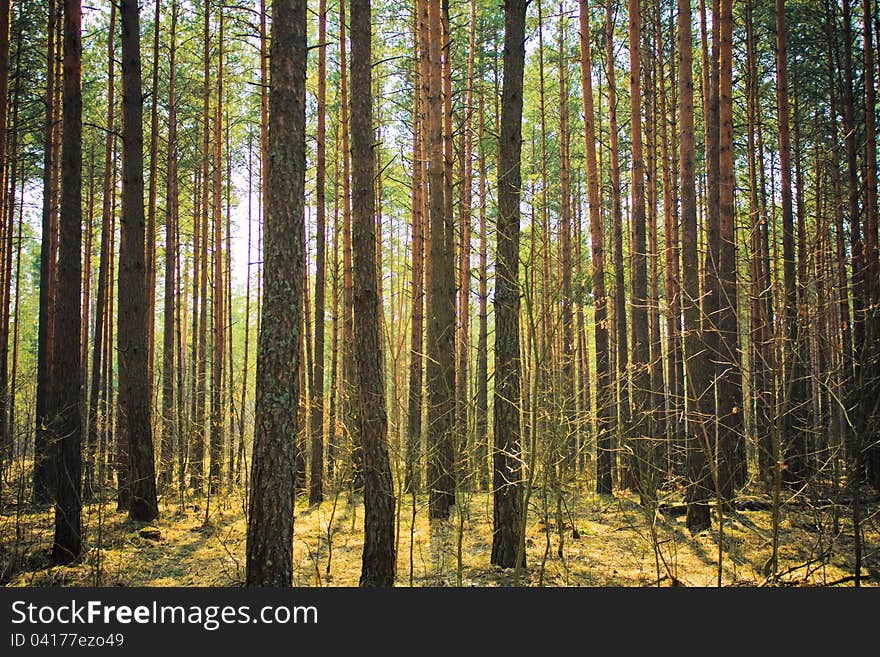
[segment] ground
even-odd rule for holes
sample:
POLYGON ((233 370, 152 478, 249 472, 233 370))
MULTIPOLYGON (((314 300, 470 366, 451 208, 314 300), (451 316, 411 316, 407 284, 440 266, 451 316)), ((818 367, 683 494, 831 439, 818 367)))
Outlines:
MULTIPOLYGON (((720 556, 723 585, 853 585, 854 547, 850 506, 794 499, 782 506, 778 538, 778 579, 772 581, 772 527, 770 510, 742 510, 725 513, 722 550, 720 555, 717 514, 711 530, 691 536, 672 504, 665 514, 649 515, 628 493, 609 498, 578 490, 568 494, 560 508, 564 520, 561 535, 556 523, 556 498, 538 489, 531 495, 526 544, 527 569, 520 573, 490 566, 492 499, 488 493, 463 493, 450 521, 429 523, 426 496, 416 499, 414 521, 411 495, 397 506, 397 586, 658 586, 717 586, 720 556), (838 532, 833 534, 835 509, 838 514, 838 532)), ((221 498, 195 499, 164 498, 160 502, 161 518, 153 524, 131 523, 110 498, 84 507, 87 552, 81 562, 68 567, 48 566, 53 526, 52 507, 16 506, 6 494, 0 520, 0 583, 13 586, 238 586, 244 583, 246 521, 245 491, 236 489, 221 498)), ((357 586, 360 572, 363 508, 361 498, 344 491, 313 508, 303 500, 297 504, 294 531, 294 586, 357 586)), ((880 585, 880 504, 875 500, 863 506, 862 584, 880 585)), ((767 498, 752 497, 755 506, 766 506, 767 498)))

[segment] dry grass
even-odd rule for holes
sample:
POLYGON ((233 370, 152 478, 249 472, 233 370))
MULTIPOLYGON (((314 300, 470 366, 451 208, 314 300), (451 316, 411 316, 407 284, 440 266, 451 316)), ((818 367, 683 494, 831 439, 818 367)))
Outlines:
MULTIPOLYGON (((70 567, 48 566, 53 526, 52 510, 8 506, 0 518, 0 581, 10 586, 238 586, 244 582, 246 525, 244 493, 235 491, 221 499, 211 499, 207 519, 204 500, 162 500, 160 520, 149 527, 129 522, 111 500, 83 509, 88 551, 80 563, 70 567)), ((535 586, 658 586, 715 586, 718 578, 718 526, 692 537, 680 517, 649 516, 630 496, 600 497, 580 491, 567 496, 561 558, 558 554, 560 534, 555 522, 555 500, 538 489, 532 497, 527 534, 527 566, 520 583, 535 586)), ((463 494, 458 512, 448 522, 428 522, 426 497, 417 499, 414 525, 412 498, 398 505, 398 586, 504 586, 516 584, 515 573, 490 566, 492 495, 463 494)), ((363 507, 359 498, 344 492, 317 507, 297 506, 293 547, 295 586, 357 586, 360 571, 363 507)), ((830 585, 850 577, 853 571, 852 526, 848 507, 839 507, 839 532, 832 535, 832 507, 819 509, 798 500, 783 507, 779 541, 780 585, 830 585)), ((741 511, 724 518, 723 585, 766 585, 771 547, 770 511, 741 511)), ((867 584, 877 584, 880 578, 880 533, 877 502, 865 506, 863 575, 867 584)))

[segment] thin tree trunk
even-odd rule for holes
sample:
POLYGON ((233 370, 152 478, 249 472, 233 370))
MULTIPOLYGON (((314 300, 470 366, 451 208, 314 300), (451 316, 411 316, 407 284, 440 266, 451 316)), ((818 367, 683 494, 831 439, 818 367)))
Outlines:
POLYGON ((647 259, 645 199, 645 170, 643 157, 641 88, 640 13, 638 0, 628 0, 629 14, 630 94, 631 104, 630 110, 632 153, 632 207, 633 241, 631 250, 632 284, 632 367, 631 374, 632 390, 633 430, 632 437, 638 441, 632 447, 634 453, 637 483, 643 501, 653 497, 655 487, 652 474, 653 448, 651 442, 650 413, 651 383, 649 373, 650 364, 647 286, 647 259))
POLYGON ((309 504, 319 504, 323 499, 324 406, 323 397, 324 380, 325 298, 326 203, 325 198, 326 176, 326 43, 327 11, 326 0, 320 0, 318 39, 319 47, 317 111, 316 198, 316 268, 314 310, 314 339, 313 368, 311 380, 311 466, 309 504))
MULTIPOLYGON (((616 60, 614 52, 614 19, 612 9, 612 0, 606 0, 605 13, 606 72, 608 83, 610 166, 612 205, 612 234, 614 246, 614 306, 618 409, 617 416, 617 432, 618 440, 624 440, 629 432, 631 416, 630 396, 628 376, 629 368, 629 357, 623 247, 623 235, 619 154, 620 150, 617 114, 616 73, 616 60)), ((616 469, 616 452, 612 444, 611 458, 612 480, 616 469)))
MULTIPOLYGON (((214 110, 214 137, 212 159, 213 172, 212 185, 212 268, 213 272, 211 360, 210 409, 209 470, 209 493, 219 493, 223 468, 223 448, 225 441, 224 402, 224 380, 225 330, 222 222, 222 141, 224 50, 223 32, 224 28, 223 5, 219 9, 219 45, 216 93, 217 100, 214 110)), ((210 23, 206 17, 206 27, 210 23)))
MULTIPOLYGON (((711 493, 709 486, 709 462, 710 456, 707 432, 702 418, 702 398, 709 383, 709 364, 701 334, 701 319, 699 269, 695 266, 683 267, 682 284, 682 307, 684 319, 685 399, 688 414, 687 459, 687 486, 686 491, 687 511, 686 524, 692 532, 707 528, 710 522, 708 501, 711 493)), ((679 58, 679 92, 681 137, 680 144, 682 252, 682 263, 698 263, 698 244, 695 179, 695 142, 693 92, 693 50, 690 0, 678 0, 677 34, 679 58)))
POLYGON ((176 441, 176 411, 175 394, 182 394, 180 390, 175 391, 175 310, 177 303, 177 290, 176 271, 178 255, 177 230, 178 196, 177 167, 177 128, 175 87, 176 83, 176 32, 178 12, 178 0, 173 0, 172 7, 169 62, 167 164, 165 222, 165 286, 163 337, 162 392, 162 416, 163 422, 159 476, 159 487, 170 486, 174 469, 173 464, 176 441))
MULTIPOLYGON (((161 0, 155 0, 155 6, 152 57, 149 171, 147 211, 146 268, 148 339, 148 374, 151 387, 154 381, 155 347, 155 324, 156 274, 156 242, 157 238, 156 223, 158 184, 158 149, 159 145, 158 94, 159 77, 161 0)), ((153 401, 151 398, 151 419, 153 401)))
POLYGON ((777 82, 776 86, 778 121, 783 247, 784 302, 784 317, 785 337, 783 353, 783 361, 785 369, 783 403, 781 410, 783 421, 783 457, 787 466, 783 473, 784 480, 792 484, 802 481, 806 474, 806 433, 809 428, 803 422, 801 406, 804 402, 804 374, 801 367, 800 332, 797 304, 797 286, 795 252, 794 215, 792 197, 792 179, 787 64, 787 38, 784 0, 776 0, 777 44, 777 57, 776 64, 777 82))
POLYGON ((423 393, 423 369, 422 359, 424 346, 423 337, 424 332, 425 226, 424 208, 426 192, 425 179, 425 106, 429 83, 428 76, 427 8, 424 0, 414 0, 414 39, 417 43, 414 72, 413 113, 412 237, 411 289, 412 317, 409 376, 407 437, 405 475, 405 489, 409 492, 417 492, 420 487, 420 464, 423 393))
POLYGON ((476 453, 478 490, 485 490, 488 483, 488 463, 489 447, 488 424, 488 253, 486 167, 485 148, 483 143, 485 126, 484 105, 484 96, 481 88, 479 93, 478 108, 478 160, 479 232, 479 283, 478 338, 476 372, 476 396, 475 417, 476 453))

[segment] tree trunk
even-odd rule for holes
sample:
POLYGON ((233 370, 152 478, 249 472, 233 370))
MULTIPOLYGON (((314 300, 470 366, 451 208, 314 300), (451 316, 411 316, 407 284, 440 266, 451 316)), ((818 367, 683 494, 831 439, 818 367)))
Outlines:
POLYGON ((314 337, 313 370, 311 380, 311 468, 309 504, 319 504, 323 499, 324 404, 323 399, 324 377, 324 351, 325 283, 326 205, 325 198, 326 176, 326 43, 327 11, 326 0, 319 0, 319 26, 318 33, 319 53, 318 70, 316 162, 316 267, 314 309, 314 337))
MULTIPOLYGON (((710 522, 708 501, 711 495, 709 464, 710 456, 708 432, 702 416, 702 398, 710 382, 708 357, 701 335, 701 318, 699 269, 693 266, 683 267, 682 286, 682 307, 684 319, 685 400, 688 413, 687 460, 687 486, 686 491, 687 511, 686 526, 693 532, 708 528, 710 522)), ((698 263, 698 246, 695 179, 695 134, 694 125, 691 9, 689 0, 678 0, 679 101, 681 138, 680 143, 682 254, 682 263, 698 263)))
POLYGON ((650 414, 651 384, 649 372, 650 364, 647 287, 647 259, 645 199, 645 170, 643 156, 641 104, 641 93, 640 12, 638 0, 628 0, 629 14, 630 94, 631 103, 630 110, 632 150, 632 204, 633 240, 631 248, 632 286, 631 294, 632 306, 632 365, 631 374, 633 419, 632 438, 637 441, 633 446, 636 483, 643 500, 653 497, 655 485, 653 481, 653 446, 651 441, 650 414))
POLYGON ((429 73, 427 101, 427 135, 429 146, 429 218, 430 222, 428 264, 430 283, 428 302, 426 387, 428 391, 427 436, 428 455, 429 516, 433 519, 446 519, 455 503, 454 440, 455 398, 455 313, 454 252, 446 243, 452 239, 446 232, 452 230, 452 219, 446 214, 449 204, 445 197, 446 192, 444 152, 441 45, 443 41, 440 0, 427 0, 430 37, 429 50, 429 73))
POLYGON ((719 336, 719 352, 716 358, 716 420, 718 424, 718 468, 719 488, 724 501, 732 500, 735 488, 745 484, 745 450, 744 446, 742 384, 739 350, 738 319, 734 191, 735 181, 733 146, 732 45, 732 0, 722 0, 719 14, 719 89, 718 96, 719 116, 719 234, 720 244, 718 264, 719 283, 718 310, 716 325, 719 336))
POLYGON ((56 93, 57 78, 56 71, 56 24, 61 13, 55 0, 50 0, 47 36, 47 73, 46 114, 44 132, 42 233, 41 245, 36 399, 33 486, 34 503, 47 503, 53 500, 57 476, 55 447, 48 429, 56 413, 56 405, 52 399, 53 363, 55 335, 55 306, 57 271, 58 223, 56 199, 57 192, 55 171, 59 152, 54 137, 56 124, 59 120, 56 93))
POLYGON ((62 151, 62 181, 58 250, 59 254, 55 322, 56 348, 53 353, 53 395, 59 413, 52 423, 53 439, 59 443, 58 479, 56 495, 55 526, 52 559, 54 564, 65 564, 76 560, 82 551, 81 496, 81 442, 83 426, 81 412, 81 276, 82 208, 81 190, 82 176, 82 97, 80 88, 82 64, 81 33, 81 5, 79 0, 65 0, 64 7, 62 151))
MULTIPOLYGON (((159 73, 161 0, 156 0, 155 5, 152 58, 149 172, 146 236, 147 317, 148 327, 148 374, 151 387, 154 381, 155 347, 155 310, 156 288, 156 242, 158 238, 156 230, 157 197, 158 193, 158 148, 159 144, 158 99, 159 73)), ((151 419, 152 417, 152 398, 151 401, 151 419)))
POLYGON ((148 297, 145 272, 145 227, 144 206, 142 98, 139 19, 137 0, 123 0, 120 6, 122 29, 123 113, 123 171, 118 315, 119 374, 120 388, 119 397, 120 409, 125 419, 125 433, 119 438, 128 445, 130 498, 129 517, 136 521, 150 521, 158 516, 150 406, 152 387, 148 372, 148 297))
POLYGON ((175 89, 176 79, 176 32, 178 12, 178 2, 174 0, 172 6, 169 62, 167 164, 165 222, 165 288, 163 333, 162 396, 162 415, 163 423, 159 477, 159 487, 166 487, 171 484, 176 440, 175 365, 175 316, 177 284, 176 271, 178 254, 177 231, 178 198, 177 167, 177 134, 175 89))
POLYGON ((362 490, 362 481, 361 452, 358 445, 357 419, 356 376, 353 348, 354 340, 352 258, 351 231, 351 208, 350 171, 351 161, 349 144, 350 108, 348 88, 349 72, 346 33, 348 25, 345 16, 346 0, 340 0, 339 18, 340 42, 340 76, 341 80, 340 101, 342 141, 343 173, 342 177, 343 189, 342 263, 343 273, 342 326, 342 383, 341 408, 345 435, 351 445, 350 457, 352 464, 354 490, 362 490))
MULTIPOLYGON (((219 45, 216 94, 217 99, 214 111, 214 137, 212 159, 213 172, 212 187, 212 265, 213 273, 211 363, 209 465, 209 490, 211 494, 219 493, 223 468, 223 448, 225 441, 224 402, 224 372, 225 328, 222 232, 222 140, 224 53, 223 31, 224 27, 223 6, 219 6, 219 45)), ((206 27, 209 22, 206 16, 206 27)))
POLYGON ((495 315, 496 319, 493 478, 494 501, 491 564, 506 568, 525 566, 525 553, 520 564, 516 563, 521 540, 523 505, 519 407, 520 395, 519 286, 518 266, 519 260, 522 121, 526 0, 505 0, 504 52, 499 145, 497 244, 495 315))
POLYGON ((581 74, 584 114, 586 157, 587 187, 590 218, 590 231, 592 255, 592 277, 594 308, 594 331, 596 355, 596 460, 597 464, 596 493, 610 495, 613 491, 613 445, 611 432, 613 427, 614 392, 611 377, 608 319, 608 299, 605 287, 605 269, 604 227, 600 211, 599 174, 596 155, 596 124, 593 100, 591 42, 587 0, 580 0, 580 28, 581 74))
MULTIPOLYGON (((614 26, 614 16, 612 12, 612 0, 606 0, 605 14, 606 72, 608 83, 609 130, 612 206, 612 233, 614 245, 614 315, 616 339, 617 393, 618 398, 617 427, 618 440, 623 441, 628 434, 631 416, 630 395, 628 375, 629 369, 629 357, 623 247, 623 237, 619 151, 620 153, 617 113, 616 78, 616 61, 613 36, 614 26)), ((611 458, 612 480, 616 469, 616 452, 612 444, 611 458)))
POLYGON ((360 586, 393 586, 395 571, 394 525, 394 489, 387 449, 387 423, 384 382, 381 359, 379 324, 381 309, 377 292, 375 200, 374 173, 371 78, 371 9, 369 0, 351 0, 351 67, 352 221, 352 245, 354 257, 354 298, 355 344, 360 410, 360 443, 363 449, 364 489, 364 540, 360 586))
POLYGON ((299 396, 299 370, 301 363, 303 276, 305 265, 304 242, 306 22, 306 0, 273 0, 273 12, 270 61, 272 86, 269 96, 269 129, 265 167, 265 273, 261 329, 258 339, 257 354, 255 430, 246 547, 246 583, 250 586, 290 586, 292 578, 292 553, 296 440, 299 430, 296 406, 299 396))
POLYGON ((784 319, 785 335, 783 359, 785 373, 781 413, 783 420, 783 458, 786 465, 782 475, 785 481, 792 484, 802 481, 806 475, 806 440, 809 427, 803 421, 803 411, 806 407, 804 374, 801 361, 799 314, 797 304, 797 289, 795 251, 794 216, 792 197, 792 179, 787 64, 787 38, 784 0, 776 0, 777 46, 776 70, 777 74, 776 94, 777 100, 783 244, 784 306, 784 319))
POLYGON ((423 210, 425 203, 425 158, 424 135, 425 101, 428 84, 428 55, 426 9, 425 0, 414 0, 414 33, 416 60, 414 69, 413 112, 413 142, 412 211, 411 313, 412 317, 410 349, 406 454, 405 473, 405 489, 409 492, 417 492, 420 487, 420 462, 422 423, 423 385, 423 360, 424 307, 425 221, 423 210))

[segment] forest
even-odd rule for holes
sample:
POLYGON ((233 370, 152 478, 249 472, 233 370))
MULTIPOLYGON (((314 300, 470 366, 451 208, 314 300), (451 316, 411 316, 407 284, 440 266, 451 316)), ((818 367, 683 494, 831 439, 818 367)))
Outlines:
POLYGON ((872 0, 81 0, 0 0, 0 582, 3 586, 642 587, 870 586, 880 584, 880 270, 877 139, 880 13, 872 0))

